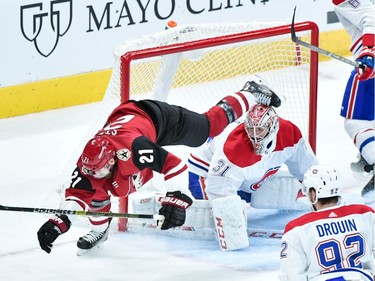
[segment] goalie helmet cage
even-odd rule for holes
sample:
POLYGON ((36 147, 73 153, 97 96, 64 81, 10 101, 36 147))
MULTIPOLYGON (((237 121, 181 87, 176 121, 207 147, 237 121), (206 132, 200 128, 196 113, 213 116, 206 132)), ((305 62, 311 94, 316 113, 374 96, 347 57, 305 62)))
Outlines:
MULTIPOLYGON (((108 111, 116 105, 129 99, 139 99, 148 98, 164 100, 170 103, 181 105, 197 112, 204 112, 216 103, 221 97, 240 90, 251 75, 256 74, 262 77, 273 90, 284 98, 281 106, 276 109, 279 115, 294 122, 301 130, 304 137, 308 139, 314 152, 316 151, 316 129, 318 62, 318 54, 291 41, 291 25, 280 22, 239 22, 241 23, 184 25, 161 31, 155 34, 134 39, 119 45, 114 51, 115 62, 111 77, 103 102, 108 111)), ((318 47, 319 33, 318 26, 312 22, 295 23, 295 31, 306 41, 318 47)), ((119 212, 128 212, 128 198, 119 198, 119 212)), ((128 219, 119 219, 118 227, 119 231, 125 231, 128 219)))

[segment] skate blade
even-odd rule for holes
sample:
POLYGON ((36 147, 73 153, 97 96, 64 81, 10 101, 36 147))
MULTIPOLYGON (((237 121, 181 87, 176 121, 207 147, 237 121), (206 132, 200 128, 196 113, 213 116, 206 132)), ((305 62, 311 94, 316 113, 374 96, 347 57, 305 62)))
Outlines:
POLYGON ((99 250, 104 246, 102 242, 101 244, 97 245, 90 249, 82 249, 78 248, 76 255, 79 256, 83 256, 99 250))

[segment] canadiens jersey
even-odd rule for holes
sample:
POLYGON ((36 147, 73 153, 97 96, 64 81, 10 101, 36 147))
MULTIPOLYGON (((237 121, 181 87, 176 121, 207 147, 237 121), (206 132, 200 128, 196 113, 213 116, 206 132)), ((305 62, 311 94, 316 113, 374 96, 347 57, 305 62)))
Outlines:
MULTIPOLYGON (((282 243, 280 255, 280 269, 279 276, 281 281, 294 281, 309 280, 322 274, 334 272, 339 272, 345 274, 350 271, 362 274, 366 279, 371 280, 374 273, 374 263, 372 258, 372 254, 375 250, 374 233, 374 210, 369 206, 357 204, 351 205, 344 205, 327 208, 319 211, 309 213, 289 222, 286 226, 282 239, 282 243)), ((334 280, 345 280, 343 279, 331 279, 334 280)))
POLYGON ((188 161, 189 171, 205 178, 206 178, 206 187, 205 191, 209 200, 234 195, 240 190, 248 193, 252 193, 261 187, 263 183, 278 171, 283 164, 287 166, 290 173, 299 180, 303 179, 304 172, 311 166, 317 164, 318 162, 310 146, 305 141, 298 127, 292 123, 279 117, 279 130, 276 137, 275 149, 267 155, 261 156, 254 153, 253 146, 245 130, 243 122, 237 122, 228 126, 222 134, 205 144, 197 150, 192 152, 188 161))
POLYGON ((351 37, 351 46, 350 50, 353 54, 355 60, 357 58, 363 46, 367 46, 371 47, 374 46, 375 22, 375 8, 373 0, 332 0, 336 14, 344 28, 345 28, 351 37))

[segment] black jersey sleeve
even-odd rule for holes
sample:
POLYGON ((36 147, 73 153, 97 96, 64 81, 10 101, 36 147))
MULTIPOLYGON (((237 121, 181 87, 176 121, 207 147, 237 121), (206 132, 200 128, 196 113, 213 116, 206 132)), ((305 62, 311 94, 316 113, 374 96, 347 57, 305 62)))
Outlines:
POLYGON ((142 136, 135 139, 132 144, 133 160, 135 166, 140 170, 142 170, 146 168, 150 168, 155 171, 161 173, 163 167, 165 162, 168 155, 168 151, 167 151, 157 144, 153 142, 146 137, 142 136))

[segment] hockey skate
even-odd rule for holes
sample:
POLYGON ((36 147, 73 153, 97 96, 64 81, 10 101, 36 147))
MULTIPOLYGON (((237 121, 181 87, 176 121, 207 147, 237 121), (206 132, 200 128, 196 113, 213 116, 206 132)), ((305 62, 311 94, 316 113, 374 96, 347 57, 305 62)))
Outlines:
POLYGON ((356 173, 363 173, 365 169, 363 168, 368 164, 364 158, 359 154, 358 155, 356 161, 351 163, 350 166, 351 170, 356 173))
POLYGON ((254 97, 256 102, 262 104, 269 106, 279 107, 281 104, 281 100, 276 93, 273 92, 270 88, 265 85, 259 77, 255 76, 253 76, 250 80, 246 82, 241 91, 245 91, 251 93, 254 97))
POLYGON ((109 230, 109 225, 106 230, 103 232, 90 231, 89 233, 82 237, 80 237, 77 243, 78 250, 76 255, 80 256, 84 255, 96 249, 99 249, 108 238, 109 230))
POLYGON ((365 171, 368 172, 372 173, 372 176, 370 180, 363 188, 361 192, 362 197, 363 197, 370 200, 372 203, 375 199, 374 188, 374 166, 372 165, 368 165, 368 164, 364 166, 365 171))

